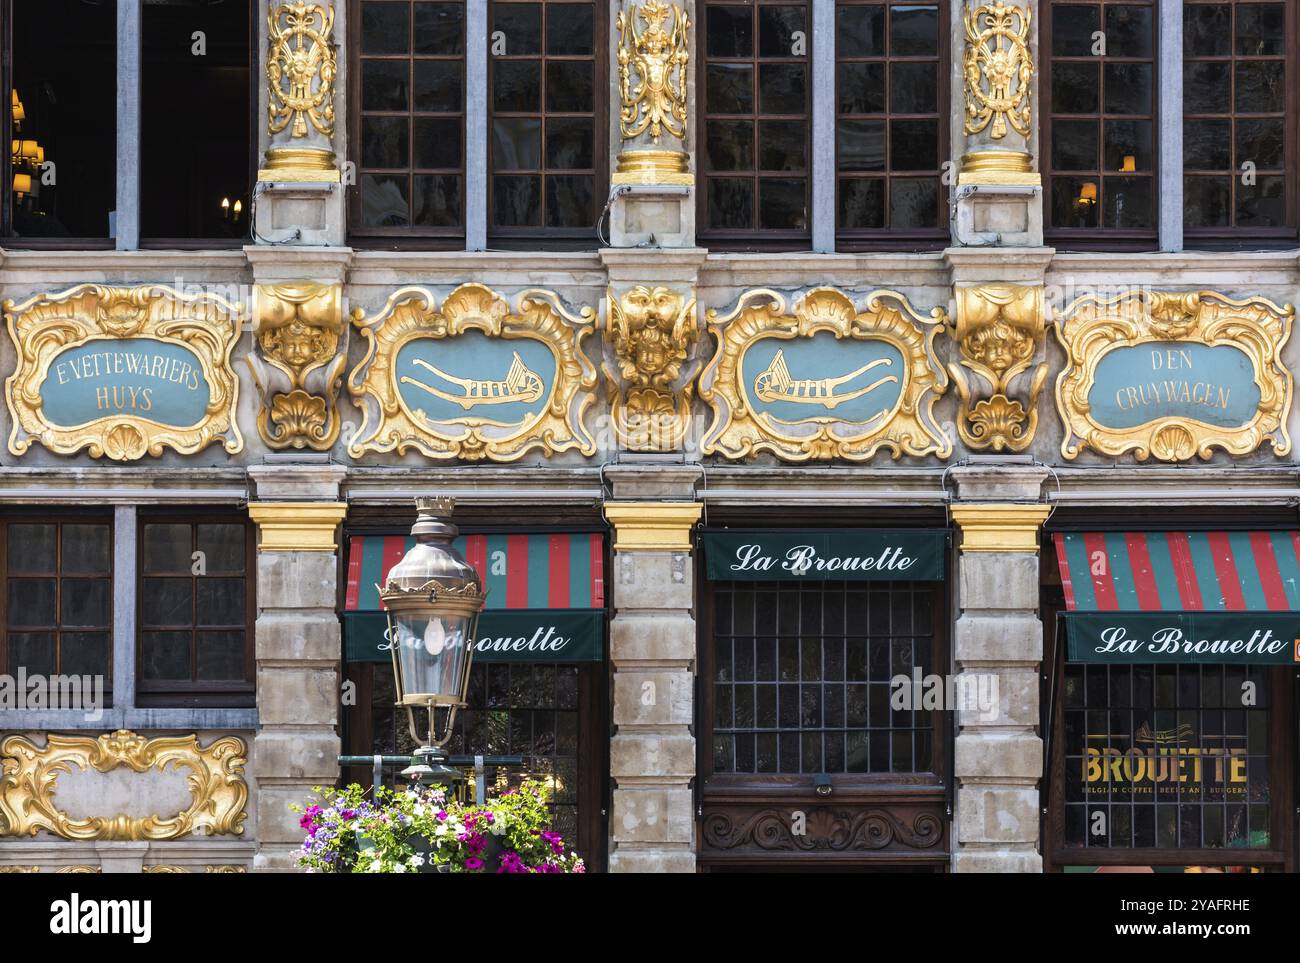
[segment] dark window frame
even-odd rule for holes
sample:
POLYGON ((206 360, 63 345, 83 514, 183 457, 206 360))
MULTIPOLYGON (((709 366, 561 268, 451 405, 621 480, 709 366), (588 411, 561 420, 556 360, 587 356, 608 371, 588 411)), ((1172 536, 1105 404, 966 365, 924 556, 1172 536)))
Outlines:
MULTIPOLYGON (((1285 31, 1282 54, 1265 56, 1239 55, 1236 49, 1236 12, 1249 0, 1186 0, 1184 11, 1196 6, 1231 6, 1233 14, 1228 56, 1199 55, 1189 58, 1184 47, 1184 61, 1228 63, 1230 75, 1229 113, 1198 113, 1189 116, 1184 95, 1183 120, 1196 119, 1228 120, 1234 135, 1229 138, 1229 152, 1233 163, 1237 162, 1235 130, 1238 120, 1277 116, 1276 112, 1237 111, 1235 101, 1236 79, 1235 65, 1239 60, 1283 62, 1286 79, 1283 108, 1284 154, 1282 167, 1277 174, 1259 176, 1281 176, 1284 182, 1283 209, 1285 223, 1277 227, 1239 227, 1232 223, 1227 226, 1191 227, 1184 224, 1184 245, 1190 248, 1223 246, 1246 241, 1287 247, 1294 246, 1300 234, 1300 154, 1297 144, 1300 133, 1300 91, 1295 90, 1300 72, 1300 4, 1284 3, 1285 31)), ((1235 223, 1237 190, 1241 187, 1239 165, 1225 172, 1206 169, 1188 169, 1186 162, 1186 139, 1184 135, 1184 159, 1182 173, 1185 197, 1187 180, 1198 176, 1227 175, 1230 184, 1229 220, 1235 223)))
POLYGON ((1160 135, 1160 72, 1161 40, 1157 0, 1047 0, 1041 7, 1039 31, 1042 69, 1039 84, 1039 136, 1043 185, 1042 198, 1045 244, 1068 250, 1156 250, 1159 246, 1162 149, 1160 135), (1144 119, 1150 116, 1153 160, 1149 172, 1135 171, 1134 175, 1150 179, 1151 186, 1151 227, 1147 229, 1108 228, 1103 226, 1106 197, 1106 181, 1123 172, 1105 170, 1105 129, 1107 120, 1144 119), (1152 21, 1152 52, 1150 57, 1130 57, 1117 55, 1054 57, 1051 43, 1053 14, 1056 6, 1094 6, 1099 12, 1098 29, 1104 29, 1107 7, 1149 7, 1152 21), (1096 63, 1098 71, 1098 109, 1093 113, 1061 115, 1058 119, 1097 120, 1097 168, 1092 171, 1057 171, 1052 165, 1053 149, 1052 131, 1054 116, 1052 94, 1053 65, 1059 60, 1064 63, 1096 63), (1151 63, 1151 114, 1106 114, 1105 109, 1105 66, 1112 64, 1151 63), (1052 224, 1053 185, 1057 177, 1097 181, 1097 226, 1084 228, 1058 227, 1052 224))
POLYGON ((943 249, 951 243, 949 186, 943 183, 943 164, 949 160, 952 112, 951 97, 951 39, 950 4, 938 3, 938 45, 936 55, 893 55, 892 50, 892 11, 894 7, 914 5, 916 0, 837 0, 835 7, 837 32, 840 10, 860 6, 885 6, 887 19, 885 52, 879 56, 845 58, 836 42, 834 107, 836 128, 835 201, 836 251, 943 249), (933 171, 893 171, 890 162, 891 149, 890 126, 894 120, 927 120, 934 119, 938 132, 936 156, 938 167, 933 171), (885 124, 885 167, 880 171, 841 171, 838 129, 840 120, 878 119, 885 124), (872 114, 844 114, 840 112, 839 90, 840 66, 846 63, 881 63, 885 65, 884 111, 872 114), (937 183, 936 228, 896 228, 889 226, 890 194, 894 180, 924 180, 932 177, 937 183), (893 63, 936 63, 936 113, 894 113, 891 104, 893 63), (840 195, 843 180, 884 180, 884 228, 843 228, 841 218, 840 195))
MULTIPOLYGON (((405 0, 408 10, 407 52, 403 54, 363 54, 361 41, 362 5, 370 0, 348 0, 349 31, 355 38, 348 59, 349 77, 347 87, 349 110, 348 116, 349 156, 356 169, 356 183, 347 187, 348 236, 364 246, 390 246, 394 243, 404 247, 454 250, 463 249, 466 237, 466 209, 468 174, 466 167, 466 114, 468 90, 468 38, 462 33, 460 54, 416 54, 414 48, 414 0, 405 0), (408 105, 405 111, 363 111, 363 61, 406 62, 413 74, 416 62, 425 61, 458 62, 460 66, 461 101, 457 112, 430 112, 415 110, 413 79, 408 89, 408 105), (426 175, 435 176, 459 176, 461 219, 459 225, 443 227, 410 225, 414 200, 414 177, 426 175), (408 226, 403 227, 371 227, 362 223, 362 180, 367 173, 407 177, 408 226), (363 167, 362 134, 364 116, 408 117, 408 167, 401 169, 363 167), (459 119, 461 127, 459 169, 415 168, 414 123, 419 118, 459 119)), ((468 16, 467 0, 443 0, 460 4, 468 16)))
POLYGON ((248 708, 256 705, 255 625, 257 614, 257 530, 245 512, 210 511, 186 513, 166 510, 154 512, 141 510, 138 514, 136 547, 136 631, 135 645, 137 706, 143 708, 248 708), (201 576, 191 575, 191 605, 194 616, 190 624, 171 627, 145 625, 143 604, 147 574, 145 568, 145 532, 149 525, 185 525, 190 529, 192 550, 197 543, 199 525, 241 525, 245 531, 244 622, 242 626, 199 626, 197 619, 198 592, 193 586, 201 576), (201 628, 210 631, 233 631, 241 627, 244 633, 244 679, 203 682, 195 680, 197 655, 196 634, 201 628), (190 637, 189 650, 191 681, 187 683, 178 680, 146 681, 142 669, 144 637, 146 631, 189 631, 190 637))
MULTIPOLYGON (((39 514, 18 512, 0 516, 0 672, 10 672, 8 589, 11 578, 26 580, 52 578, 56 581, 55 624, 47 629, 55 635, 55 675, 64 672, 61 666, 62 604, 63 584, 65 580, 102 579, 106 576, 75 575, 63 576, 63 549, 62 530, 65 525, 101 525, 107 527, 109 535, 108 584, 108 621, 105 627, 77 627, 66 630, 75 632, 98 631, 107 633, 106 669, 104 694, 110 706, 113 686, 116 603, 115 587, 118 574, 114 566, 115 518, 113 512, 74 511, 43 511, 39 514), (56 568, 53 574, 11 576, 9 570, 8 547, 9 526, 24 525, 55 525, 56 568)), ((39 631, 35 626, 22 626, 16 631, 39 631)))
POLYGON ((610 111, 611 79, 608 40, 610 33, 609 5, 601 0, 590 3, 593 10, 593 54, 549 54, 546 49, 548 9, 565 2, 584 2, 588 0, 487 0, 488 33, 486 106, 487 138, 486 229, 490 245, 564 248, 585 247, 597 241, 597 222, 601 217, 610 186, 610 111), (499 176, 535 176, 540 178, 539 226, 498 226, 494 221, 496 179, 494 121, 498 118, 539 119, 540 170, 501 170, 499 176), (538 53, 513 55, 495 56, 491 51, 495 9, 502 6, 539 4, 543 11, 538 53), (592 176, 593 223, 583 227, 547 227, 547 181, 553 176, 592 176), (594 93, 592 113, 549 110, 546 105, 547 65, 552 62, 592 62, 594 93), (584 118, 593 117, 593 169, 548 167, 546 127, 548 119, 584 118), (537 111, 496 111, 493 104, 496 69, 500 61, 538 61, 541 80, 537 111))
POLYGON ((695 89, 695 107, 697 171, 695 189, 696 199, 697 239, 701 245, 720 250, 758 250, 803 251, 812 249, 813 192, 812 123, 813 119, 812 28, 813 4, 810 0, 702 0, 697 6, 695 89), (758 9, 773 6, 800 6, 804 9, 808 49, 803 57, 764 57, 759 52, 760 39, 758 9), (743 171, 709 172, 707 156, 707 138, 710 119, 723 122, 747 120, 753 124, 753 167, 743 171), (805 208, 809 225, 803 230, 764 228, 760 226, 761 199, 759 185, 760 180, 799 179, 805 181, 805 208), (752 65, 754 69, 753 88, 753 109, 746 113, 710 114, 707 101, 707 70, 711 63, 752 65), (806 68, 804 108, 801 114, 765 113, 760 110, 759 77, 761 66, 767 64, 804 64, 806 68), (801 121, 805 126, 805 168, 801 171, 764 171, 760 165, 760 125, 765 121, 801 121), (754 227, 747 229, 709 229, 708 224, 709 181, 715 179, 748 179, 754 186, 752 213, 754 227), (737 58, 709 57, 707 50, 707 23, 709 10, 715 6, 751 9, 752 37, 751 56, 737 58))

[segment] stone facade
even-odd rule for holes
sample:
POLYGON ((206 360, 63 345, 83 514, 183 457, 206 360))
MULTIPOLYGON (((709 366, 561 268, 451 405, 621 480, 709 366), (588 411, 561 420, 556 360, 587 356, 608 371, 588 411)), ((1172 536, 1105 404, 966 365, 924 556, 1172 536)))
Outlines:
MULTIPOLYGON (((403 517, 415 495, 450 495, 476 519, 505 516, 544 526, 600 511, 610 536, 607 658, 608 738, 606 845, 610 872, 694 872, 700 845, 701 703, 702 598, 707 591, 697 533, 714 510, 738 527, 778 526, 794 517, 831 530, 868 516, 883 529, 895 515, 950 529, 946 611, 934 613, 952 639, 944 674, 996 676, 1001 700, 993 717, 959 712, 951 734, 950 804, 935 856, 955 872, 1042 872, 1044 807, 1042 526, 1054 508, 1103 512, 1190 508, 1293 512, 1299 492, 1293 455, 1259 444, 1238 455, 1220 449, 1163 463, 1087 450, 1067 459, 1061 409, 1052 389, 1069 359, 1055 332, 1077 297, 1095 292, 1205 292, 1290 306, 1300 295, 1297 249, 1222 253, 1183 251, 1177 201, 1161 193, 1161 251, 1066 251, 1044 246, 1037 92, 1027 129, 1003 140, 964 131, 962 0, 946 0, 951 38, 952 237, 945 247, 919 251, 835 251, 833 1, 811 0, 814 173, 811 251, 709 249, 696 243, 699 126, 694 71, 686 72, 689 109, 683 175, 612 185, 609 244, 487 251, 487 67, 471 56, 467 69, 467 225, 464 251, 355 242, 348 231, 349 99, 356 5, 333 0, 337 115, 333 134, 260 131, 256 241, 238 250, 141 250, 126 229, 116 251, 32 249, 0 242, 0 290, 13 332, 17 306, 87 284, 132 289, 161 284, 217 295, 244 309, 231 359, 238 392, 229 411, 243 435, 238 449, 173 450, 118 461, 39 445, 0 454, 0 511, 109 508, 117 529, 113 703, 102 720, 46 709, 0 710, 0 736, 20 734, 42 745, 50 733, 196 734, 202 745, 233 735, 247 746, 245 819, 240 833, 153 841, 72 840, 44 830, 29 838, 0 838, 0 865, 133 871, 159 862, 288 872, 302 832, 288 806, 340 777, 342 662, 340 610, 346 533, 380 515, 403 517), (592 373, 578 394, 595 450, 537 450, 500 463, 477 452, 448 460, 393 450, 348 451, 362 427, 363 398, 352 388, 371 355, 361 333, 400 288, 419 287, 439 304, 464 284, 484 285, 522 313, 516 300, 541 290, 567 318, 592 373), (703 395, 716 386, 725 319, 748 297, 780 298, 790 310, 823 287, 842 291, 862 319, 873 291, 900 296, 935 333, 911 364, 942 382, 932 414, 950 452, 836 459, 814 445, 805 461, 764 449, 742 459, 701 452, 717 407, 703 395), (197 512, 212 507, 239 511, 257 527, 254 705, 160 708, 136 697, 135 530, 153 511, 197 512), (251 361, 259 353, 254 289, 278 285, 337 287, 336 349, 345 378, 321 388, 343 413, 341 435, 319 450, 272 443, 257 428, 264 403, 251 361), (967 400, 947 384, 967 356, 956 332, 968 291, 1038 303, 1024 364, 1000 392, 986 384, 967 400), (680 339, 680 365, 627 373, 609 307, 638 286, 666 290, 689 308, 700 337, 680 339), (612 425, 611 400, 637 376, 663 394, 683 436, 661 446, 632 443, 612 425), (964 442, 957 426, 980 400, 999 393, 1026 406, 1027 435, 1014 451, 964 442)), ((621 141, 616 91, 611 94, 608 168, 617 171, 621 149, 647 149, 647 134, 621 141)), ((486 4, 470 3, 466 32, 473 50, 488 46, 486 4)), ((678 0, 693 23, 687 52, 696 64, 702 3, 678 0)), ((1277 349, 1282 369, 1300 369, 1300 341, 1292 338, 1277 349)), ((23 346, 4 339, 0 371, 19 371, 23 346)), ((610 0, 609 57, 617 59, 620 0, 610 0)), ((916 805, 919 781, 892 788, 899 806, 916 805)), ((1280 429, 1300 432, 1288 387, 1280 429)), ((0 415, 0 436, 16 431, 13 400, 0 415)), ((256 3, 264 59, 268 2, 256 3)), ((1162 66, 1162 99, 1182 80, 1162 66)), ((1161 3, 1163 37, 1181 34, 1161 3)), ((1176 110, 1165 115, 1162 137, 1180 129, 1176 110)), ((1041 56, 1035 14, 1027 50, 1041 56)), ((257 117, 267 114, 269 92, 262 88, 257 117)))

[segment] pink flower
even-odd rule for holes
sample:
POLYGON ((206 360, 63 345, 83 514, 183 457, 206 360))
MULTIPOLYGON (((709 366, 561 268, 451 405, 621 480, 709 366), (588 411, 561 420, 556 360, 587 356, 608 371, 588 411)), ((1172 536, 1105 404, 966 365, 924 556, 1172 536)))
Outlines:
POLYGON ((483 861, 476 857, 471 856, 465 860, 464 865, 467 870, 474 871, 481 869, 483 865, 483 861))

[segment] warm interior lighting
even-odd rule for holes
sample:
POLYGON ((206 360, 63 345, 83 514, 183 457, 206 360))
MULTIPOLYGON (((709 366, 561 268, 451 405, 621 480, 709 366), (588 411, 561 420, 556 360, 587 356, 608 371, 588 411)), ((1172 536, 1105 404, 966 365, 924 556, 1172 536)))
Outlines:
POLYGON ((241 217, 243 208, 242 201, 237 199, 234 203, 233 208, 233 213, 236 221, 241 217))
POLYGON ((1097 199, 1097 185, 1092 182, 1087 182, 1082 185, 1078 199, 1080 203, 1087 204, 1095 203, 1097 199))
POLYGON ((31 193, 32 185, 32 180, 30 174, 14 174, 13 190, 20 198, 31 193))
POLYGON ((1125 155, 1123 159, 1123 163, 1120 169, 1120 172, 1136 172, 1136 160, 1135 155, 1125 155))

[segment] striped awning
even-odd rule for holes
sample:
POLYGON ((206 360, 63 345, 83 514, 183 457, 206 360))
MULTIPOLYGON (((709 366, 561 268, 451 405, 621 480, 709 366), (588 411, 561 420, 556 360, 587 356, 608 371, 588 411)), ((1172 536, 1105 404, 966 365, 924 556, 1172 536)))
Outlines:
MULTIPOLYGON (((604 535, 597 533, 472 534, 459 537, 453 545, 479 574, 487 591, 486 609, 600 609, 604 607, 604 535)), ((378 588, 390 570, 416 542, 408 535, 360 535, 350 538, 345 611, 382 611, 378 588)))
POLYGON ((1171 612, 1300 611, 1300 531, 1200 531, 1196 532, 1120 532, 1058 533, 1055 537, 1067 610, 1084 612, 1121 611, 1171 612))
MULTIPOLYGON (((486 662, 590 662, 604 659, 605 612, 604 537, 601 533, 530 533, 526 534, 469 534, 456 539, 455 546, 478 573, 488 593, 484 612, 479 620, 474 658, 486 662)), ((350 662, 385 662, 392 658, 385 645, 386 620, 378 587, 415 542, 409 535, 356 535, 349 540, 344 619, 346 660, 350 662)))
POLYGON ((1258 663, 1287 664, 1300 661, 1300 531, 1172 531, 1168 532, 1074 532, 1054 535, 1066 604, 1070 660, 1109 662, 1258 663))

